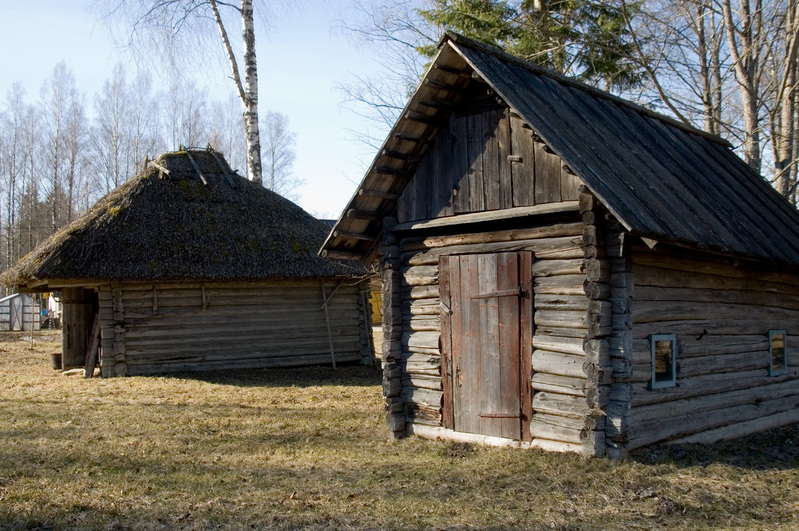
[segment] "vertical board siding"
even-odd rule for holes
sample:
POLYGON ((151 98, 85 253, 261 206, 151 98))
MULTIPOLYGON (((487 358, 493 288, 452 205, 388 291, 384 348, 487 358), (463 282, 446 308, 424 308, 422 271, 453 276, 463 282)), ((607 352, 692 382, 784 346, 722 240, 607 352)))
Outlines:
POLYGON ((39 305, 35 303, 30 295, 20 293, 4 297, 0 304, 0 330, 8 331, 27 330, 38 330, 40 327, 40 309, 39 305))
MULTIPOLYGON (((100 311, 103 353, 100 365, 125 363, 125 374, 146 374, 182 370, 227 369, 290 366, 331 363, 331 355, 319 281, 278 284, 274 286, 236 287, 208 284, 203 287, 155 286, 155 298, 152 285, 123 285, 121 289, 121 307, 109 291, 100 291, 100 311), (120 321, 115 303, 124 313, 124 320, 120 321)), ((337 363, 361 361, 363 352, 363 303, 359 287, 345 281, 329 302, 330 327, 337 363)), ((338 282, 325 281, 326 291, 329 297, 338 282)))
POLYGON ((632 273, 634 281, 634 296, 631 302, 632 328, 631 376, 626 379, 632 386, 632 401, 627 449, 632 449, 665 440, 704 442, 739 436, 799 420, 799 411, 795 408, 799 395, 799 347, 799 294, 797 275, 759 270, 742 265, 666 252, 654 252, 640 248, 632 253, 632 273), (677 335, 677 387, 652 390, 648 388, 651 369, 648 335, 670 333, 677 335), (769 359, 767 335, 770 328, 787 330, 789 354, 787 375, 776 377, 768 376, 769 359))
POLYGON ((561 159, 539 141, 535 141, 533 132, 507 106, 469 114, 453 113, 446 127, 438 134, 433 145, 419 164, 413 177, 398 200, 398 219, 400 223, 474 212, 495 210, 577 199, 580 182, 578 177, 563 170, 561 159))
MULTIPOLYGON (((449 308, 454 283, 462 281, 447 257, 454 254, 472 254, 486 251, 485 241, 491 241, 490 252, 527 250, 532 252, 532 261, 520 260, 521 267, 532 268, 533 286, 527 286, 534 294, 532 300, 535 324, 523 332, 529 338, 525 346, 528 359, 521 360, 527 370, 532 372, 532 389, 526 391, 532 398, 533 416, 525 422, 532 434, 525 438, 545 447, 552 441, 578 449, 588 407, 586 402, 583 343, 586 336, 586 311, 588 303, 583 286, 586 279, 582 241, 583 223, 574 222, 513 231, 442 236, 409 237, 400 241, 401 286, 403 331, 401 366, 403 387, 402 394, 407 422, 451 428, 453 423, 457 424, 458 411, 451 411, 444 399, 445 393, 458 393, 457 386, 447 390, 442 384, 442 373, 448 374, 448 366, 442 367, 441 346, 459 341, 464 333, 463 326, 493 326, 489 323, 462 323, 454 319, 443 328, 451 336, 442 338, 442 302, 449 308), (439 287, 441 278, 440 263, 449 267, 451 285, 439 287)), ((498 371, 522 370, 514 367, 498 367, 498 371)), ((491 289, 481 285, 481 291, 491 289)), ((470 318, 462 314, 461 320, 470 318)))

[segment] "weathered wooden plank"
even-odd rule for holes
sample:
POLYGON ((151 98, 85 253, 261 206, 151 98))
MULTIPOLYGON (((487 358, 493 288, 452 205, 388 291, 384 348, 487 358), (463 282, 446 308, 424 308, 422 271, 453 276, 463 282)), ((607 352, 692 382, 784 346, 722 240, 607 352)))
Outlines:
MULTIPOLYGON (((479 308, 478 324, 480 328, 478 357, 481 392, 479 398, 480 433, 504 437, 505 419, 485 415, 491 415, 507 413, 508 402, 514 394, 508 391, 509 387, 516 391, 516 396, 518 401, 518 371, 514 373, 514 377, 509 382, 501 367, 503 359, 509 352, 500 352, 499 313, 499 297, 482 297, 476 301, 472 292, 472 303, 479 308), (504 381, 504 385, 497 384, 504 381)), ((502 254, 477 255, 478 283, 473 286, 478 293, 486 290, 490 293, 500 289, 500 258, 502 254)), ((516 418, 517 426, 516 437, 518 437, 518 418, 516 418)), ((518 412, 518 403, 515 409, 518 412)))
POLYGON ((583 344, 584 340, 581 338, 572 338, 552 336, 534 335, 532 343, 535 348, 552 352, 559 352, 581 356, 584 356, 583 344))
POLYGON ((744 320, 738 319, 719 319, 681 320, 662 322, 656 322, 636 324, 632 331, 634 339, 647 338, 650 334, 671 333, 679 335, 697 336, 711 332, 717 335, 751 335, 764 333, 770 329, 783 329, 788 330, 789 335, 796 335, 799 331, 796 319, 770 319, 767 314, 753 314, 744 320))
MULTIPOLYGON (((709 334, 693 337, 689 336, 678 338, 680 359, 702 356, 716 355, 720 356, 748 352, 766 352, 768 348, 768 338, 765 333, 753 335, 715 335, 709 334)), ((635 339, 632 344, 633 359, 635 362, 649 360, 650 356, 650 343, 648 339, 635 339)))
POLYGON ((585 378, 585 374, 582 367, 585 360, 583 356, 572 355, 557 352, 553 352, 535 349, 532 356, 532 371, 570 377, 573 378, 585 378))
POLYGON ((534 145, 531 130, 524 127, 522 120, 517 116, 511 115, 510 119, 511 147, 511 156, 516 158, 510 163, 514 207, 535 205, 535 183, 534 179, 535 173, 534 145))
POLYGON ((725 276, 719 276, 689 272, 685 272, 639 264, 633 264, 633 272, 636 288, 643 286, 652 286, 670 288, 705 289, 740 291, 757 291, 789 294, 794 296, 799 295, 799 286, 772 282, 761 282, 756 274, 749 278, 737 278, 725 276))
POLYGON ((468 115, 466 122, 467 126, 467 149, 469 193, 469 212, 477 212, 485 210, 484 191, 483 177, 484 173, 483 166, 483 159, 485 146, 483 128, 483 119, 482 114, 478 114, 468 115))
POLYGON ((532 272, 533 258, 532 253, 522 252, 519 256, 519 284, 521 289, 519 321, 519 335, 520 339, 519 350, 520 363, 518 369, 520 373, 520 407, 522 415, 521 420, 521 437, 523 441, 530 441, 532 437, 531 431, 532 409, 532 358, 533 348, 532 341, 534 326, 534 315, 532 302, 533 286, 533 279, 532 272))
POLYGON ((584 287, 585 277, 583 274, 573 274, 571 275, 541 276, 535 276, 535 295, 551 295, 574 296, 585 296, 585 291, 584 287))
POLYGON ((588 309, 590 301, 584 294, 576 295, 546 294, 545 293, 539 294, 537 291, 534 298, 534 305, 537 310, 584 311, 588 309))
POLYGON ((535 153, 534 157, 535 161, 535 204, 555 202, 561 201, 561 167, 562 163, 560 157, 553 153, 547 152, 544 144, 540 142, 536 142, 534 147, 535 153))
POLYGON ((712 429, 737 423, 770 416, 783 412, 795 410, 795 400, 788 400, 784 397, 753 402, 749 400, 745 404, 709 410, 699 414, 693 412, 669 418, 662 418, 655 421, 644 423, 633 422, 629 430, 629 441, 627 445, 628 450, 652 444, 656 442, 683 437, 712 429))
POLYGON ((438 266, 413 266, 411 267, 403 268, 401 271, 401 276, 404 286, 423 286, 436 284, 438 280, 438 266))
POLYGON ((577 328, 585 330, 587 327, 587 317, 586 312, 576 311, 535 310, 535 325, 542 327, 547 326, 551 327, 568 328, 577 328))
POLYGON ((565 394, 586 397, 585 389, 587 382, 585 377, 577 377, 565 376, 540 372, 536 372, 532 378, 532 388, 536 391, 544 391, 561 394, 565 394))
POLYGON ((722 289, 706 289, 698 288, 690 289, 666 287, 660 287, 643 285, 636 287, 635 298, 642 301, 673 301, 696 302, 714 302, 718 304, 751 304, 799 311, 799 295, 794 295, 775 290, 769 292, 754 290, 722 289))
POLYGON ((713 373, 697 376, 681 381, 679 386, 655 390, 649 389, 649 382, 639 382, 630 384, 633 393, 631 402, 633 407, 718 394, 727 392, 764 386, 797 378, 796 372, 778 377, 770 377, 766 368, 746 371, 719 373, 713 373))
POLYGON ((560 275, 576 275, 585 273, 585 259, 579 259, 559 260, 537 260, 533 265, 533 273, 537 280, 540 277, 560 275))
POLYGON ((484 151, 482 156, 483 164, 483 176, 484 210, 499 210, 502 206, 502 195, 499 153, 499 146, 498 129, 500 125, 498 110, 489 110, 482 113, 483 124, 482 122, 484 145, 484 151))
POLYGON ((400 241, 400 248, 403 253, 441 247, 446 247, 456 245, 467 245, 511 241, 581 236, 584 226, 582 222, 562 222, 529 228, 516 228, 508 230, 470 233, 462 233, 451 235, 406 238, 400 241))
POLYGON ((636 300, 632 306, 631 313, 635 324, 671 321, 686 320, 736 319, 745 320, 753 317, 758 314, 768 317, 777 321, 795 320, 799 321, 799 311, 748 304, 720 304, 709 302, 655 301, 646 301, 636 300))
MULTIPOLYGON (((329 361, 329 352, 324 354, 292 355, 269 358, 237 359, 226 358, 217 360, 197 359, 193 361, 187 358, 187 361, 159 364, 127 365, 127 375, 140 375, 159 374, 171 372, 217 370, 228 370, 262 368, 289 367, 307 365, 318 365, 329 361)), ((352 358, 345 361, 356 361, 360 359, 353 356, 352 358)))
POLYGON ((706 430, 702 432, 672 441, 674 444, 710 444, 722 440, 739 438, 756 433, 775 428, 792 424, 799 422, 799 409, 792 409, 766 416, 758 416, 753 419, 710 430, 706 430))
POLYGON ((459 288, 459 271, 457 272, 450 266, 457 266, 456 258, 448 256, 442 256, 439 261, 440 281, 439 286, 440 298, 440 313, 441 329, 440 333, 441 347, 441 376, 443 397, 442 408, 442 425, 447 428, 454 429, 453 390, 453 342, 452 303, 450 294, 452 287, 459 288))
POLYGON ((585 398, 571 395, 564 395, 546 392, 538 392, 533 395, 533 409, 534 413, 544 413, 557 416, 561 416, 576 419, 584 418, 591 413, 591 409, 586 403, 585 398))
POLYGON ((480 252, 485 253, 494 252, 531 250, 537 257, 541 258, 533 267, 538 267, 542 274, 570 274, 582 272, 583 258, 583 252, 578 242, 579 237, 573 237, 537 239, 531 240, 507 241, 494 242, 477 245, 459 245, 443 248, 433 248, 426 251, 419 251, 408 253, 403 253, 400 257, 403 262, 413 266, 418 265, 432 265, 437 263, 438 257, 442 254, 460 254, 480 252), (542 262, 557 262, 568 262, 563 264, 552 264, 551 270, 544 265, 536 266, 542 262), (551 260, 546 260, 542 258, 551 258, 551 260), (561 257, 565 260, 556 260, 561 257))
POLYGON ((451 165, 454 179, 453 185, 452 196, 453 213, 458 214, 470 212, 470 197, 471 193, 470 188, 469 165, 468 151, 467 147, 468 143, 468 121, 466 117, 457 117, 452 120, 452 133, 456 140, 453 146, 452 159, 451 165))
POLYGON ((500 199, 500 208, 505 209, 514 207, 512 182, 511 165, 509 158, 511 151, 510 113, 508 108, 504 107, 498 113, 498 123, 496 133, 499 179, 500 199))

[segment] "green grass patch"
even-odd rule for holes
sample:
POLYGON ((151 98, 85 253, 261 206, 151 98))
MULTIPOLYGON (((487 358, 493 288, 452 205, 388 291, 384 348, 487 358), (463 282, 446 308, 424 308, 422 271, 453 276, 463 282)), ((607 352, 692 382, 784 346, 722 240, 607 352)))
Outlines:
POLYGON ((60 336, 38 332, 33 345, 20 334, 0 334, 0 530, 47 529, 149 530, 154 529, 595 529, 766 529, 799 527, 799 430, 794 426, 727 444, 649 448, 622 462, 542 452, 511 450, 413 438, 390 442, 384 429, 379 373, 369 367, 317 368, 215 372, 171 376, 94 379, 62 375, 49 367, 49 354, 60 349, 60 336))

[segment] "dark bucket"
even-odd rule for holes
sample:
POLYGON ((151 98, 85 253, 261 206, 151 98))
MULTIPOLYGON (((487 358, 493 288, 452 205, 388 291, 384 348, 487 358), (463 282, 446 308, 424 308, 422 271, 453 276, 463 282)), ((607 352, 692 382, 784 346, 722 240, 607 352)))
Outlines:
POLYGON ((51 353, 51 365, 54 370, 61 370, 62 368, 62 353, 51 353))

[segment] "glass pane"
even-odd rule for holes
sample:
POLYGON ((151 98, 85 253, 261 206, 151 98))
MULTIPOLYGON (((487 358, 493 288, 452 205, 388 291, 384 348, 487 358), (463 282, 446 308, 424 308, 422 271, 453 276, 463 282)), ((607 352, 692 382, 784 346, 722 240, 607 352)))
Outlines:
POLYGON ((771 336, 772 366, 772 372, 778 373, 785 370, 784 358, 785 346, 785 336, 782 334, 775 334, 771 336))
POLYGON ((670 340, 657 340, 655 343, 655 382, 673 381, 673 372, 672 374, 673 365, 672 361, 673 355, 672 348, 673 342, 670 340))

